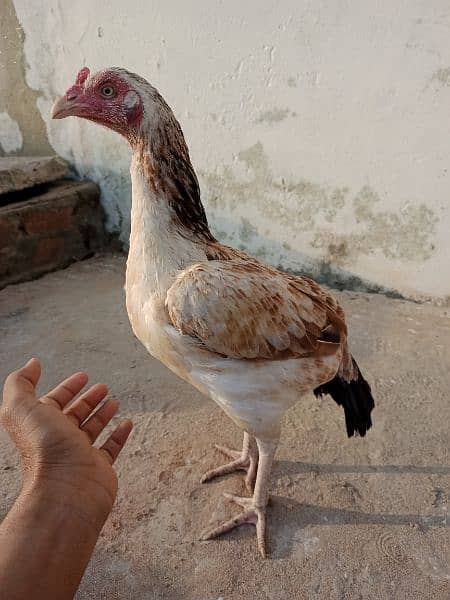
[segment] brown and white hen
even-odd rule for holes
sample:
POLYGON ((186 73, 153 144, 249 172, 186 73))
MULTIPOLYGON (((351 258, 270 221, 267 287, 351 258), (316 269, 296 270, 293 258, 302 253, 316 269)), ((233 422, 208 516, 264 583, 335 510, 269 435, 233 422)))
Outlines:
POLYGON ((266 505, 268 501, 271 466, 280 435, 280 423, 285 411, 311 390, 317 395, 329 393, 344 410, 348 435, 364 435, 371 426, 370 414, 374 404, 369 385, 364 379, 349 351, 344 313, 335 299, 312 280, 280 272, 235 249, 223 245, 211 234, 200 198, 200 190, 181 128, 170 108, 154 87, 142 78, 121 68, 110 68, 92 75, 86 67, 78 73, 75 84, 54 105, 52 116, 57 119, 72 116, 83 117, 114 130, 127 138, 133 150, 131 166, 132 192, 131 235, 126 277, 126 305, 133 331, 151 354, 218 404, 244 432, 243 450, 238 452, 218 447, 232 461, 205 474, 202 482, 238 470, 247 470, 246 485, 253 494, 250 498, 227 495, 244 509, 239 515, 209 532, 202 539, 211 539, 244 523, 255 523, 259 550, 265 556, 266 505))

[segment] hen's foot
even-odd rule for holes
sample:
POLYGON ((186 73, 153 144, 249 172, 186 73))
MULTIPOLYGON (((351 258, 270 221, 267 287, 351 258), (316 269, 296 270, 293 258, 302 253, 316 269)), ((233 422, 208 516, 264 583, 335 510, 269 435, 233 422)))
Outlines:
MULTIPOLYGON (((269 497, 269 481, 272 464, 277 442, 273 440, 263 440, 258 438, 256 441, 258 452, 258 457, 257 474, 254 493, 252 498, 244 498, 230 494, 225 494, 226 497, 240 505, 244 509, 242 513, 213 529, 204 535, 201 540, 209 540, 215 538, 243 524, 247 523, 255 525, 256 529, 258 548, 262 556, 266 556, 265 540, 266 522, 266 508, 269 497)), ((249 444, 245 443, 250 439, 247 433, 244 437, 244 451, 249 448, 249 444)))
POLYGON ((210 540, 230 531, 239 526, 245 524, 251 524, 256 526, 257 542, 258 548, 264 559, 266 556, 266 546, 265 542, 266 522, 266 507, 255 507, 253 498, 248 498, 236 496, 232 494, 225 493, 224 496, 228 499, 233 501, 244 508, 243 512, 206 533, 201 539, 203 541, 210 540))
POLYGON ((253 493, 256 477, 258 462, 258 451, 255 444, 252 444, 248 434, 245 433, 243 449, 241 452, 219 445, 215 445, 216 449, 228 457, 233 459, 231 462, 209 471, 202 476, 201 481, 203 483, 207 482, 217 477, 229 474, 241 470, 246 471, 245 483, 248 490, 253 493))

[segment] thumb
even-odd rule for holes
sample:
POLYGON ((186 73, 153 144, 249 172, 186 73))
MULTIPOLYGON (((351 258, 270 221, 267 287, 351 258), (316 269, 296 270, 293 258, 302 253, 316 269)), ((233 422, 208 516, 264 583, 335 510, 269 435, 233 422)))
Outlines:
POLYGON ((39 360, 35 358, 32 358, 21 368, 15 371, 8 376, 5 382, 3 398, 5 406, 10 405, 18 401, 31 400, 35 400, 35 388, 40 378, 41 372, 41 366, 39 360))

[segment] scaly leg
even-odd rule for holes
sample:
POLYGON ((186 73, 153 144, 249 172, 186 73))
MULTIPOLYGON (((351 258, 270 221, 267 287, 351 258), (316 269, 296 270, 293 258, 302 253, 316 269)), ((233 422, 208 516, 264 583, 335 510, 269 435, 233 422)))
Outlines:
POLYGON ((258 449, 254 438, 246 432, 244 432, 243 447, 241 452, 229 449, 219 445, 215 445, 215 448, 227 456, 233 459, 231 462, 209 471, 202 476, 201 481, 203 483, 207 482, 216 477, 228 474, 236 471, 243 470, 247 473, 245 481, 247 489, 252 493, 255 484, 256 474, 258 463, 258 449))
POLYGON ((264 558, 266 555, 265 538, 266 522, 266 508, 269 497, 269 489, 270 475, 277 442, 269 441, 263 441, 257 438, 256 440, 259 452, 259 460, 255 488, 252 498, 244 498, 225 493, 225 497, 235 502, 244 508, 244 511, 235 517, 210 531, 201 538, 203 540, 210 540, 239 526, 246 523, 254 524, 256 527, 258 549, 264 558))

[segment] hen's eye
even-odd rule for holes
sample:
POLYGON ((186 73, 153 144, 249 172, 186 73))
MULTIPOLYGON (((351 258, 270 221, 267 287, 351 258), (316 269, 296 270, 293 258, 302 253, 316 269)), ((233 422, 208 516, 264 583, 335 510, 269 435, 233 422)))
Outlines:
POLYGON ((101 89, 101 93, 103 97, 107 98, 111 98, 113 97, 115 93, 114 89, 111 85, 107 84, 108 85, 104 85, 101 89))

